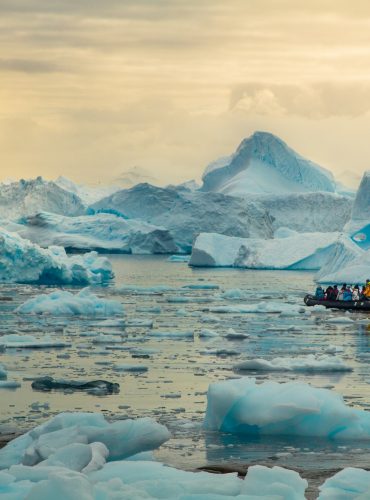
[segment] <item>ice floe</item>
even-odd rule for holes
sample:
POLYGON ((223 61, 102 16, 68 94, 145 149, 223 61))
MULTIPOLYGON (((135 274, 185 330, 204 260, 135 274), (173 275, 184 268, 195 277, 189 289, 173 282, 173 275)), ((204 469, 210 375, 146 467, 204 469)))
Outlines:
POLYGON ((123 315, 123 307, 121 303, 115 300, 101 298, 92 293, 88 287, 76 294, 66 291, 56 291, 49 294, 42 294, 28 300, 17 308, 16 312, 20 314, 48 314, 56 316, 70 316, 79 315, 96 317, 97 316, 102 316, 123 315))
POLYGON ((296 357, 292 358, 286 357, 279 357, 269 360, 258 358, 242 361, 232 367, 236 370, 241 371, 282 371, 305 372, 348 372, 353 370, 353 368, 345 364, 343 360, 334 356, 325 356, 327 355, 316 356, 311 354, 304 357, 296 357))

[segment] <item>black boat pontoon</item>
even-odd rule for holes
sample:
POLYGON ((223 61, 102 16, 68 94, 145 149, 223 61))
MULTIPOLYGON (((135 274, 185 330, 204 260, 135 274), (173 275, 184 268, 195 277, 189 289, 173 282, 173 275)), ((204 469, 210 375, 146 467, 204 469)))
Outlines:
POLYGON ((319 300, 313 295, 308 294, 304 297, 304 301, 307 306, 321 305, 327 308, 331 308, 348 310, 369 311, 370 313, 370 300, 349 301, 327 300, 319 300))

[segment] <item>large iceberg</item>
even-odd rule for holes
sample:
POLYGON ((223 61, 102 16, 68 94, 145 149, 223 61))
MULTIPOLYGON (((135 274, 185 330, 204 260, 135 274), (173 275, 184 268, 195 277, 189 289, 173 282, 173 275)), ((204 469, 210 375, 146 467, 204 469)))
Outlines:
POLYGON ((15 220, 26 215, 32 215, 41 211, 45 211, 72 216, 84 214, 85 209, 81 200, 77 195, 62 188, 52 181, 47 181, 40 177, 30 180, 22 180, 8 184, 0 184, 0 209, 1 217, 5 219, 15 220))
POLYGON ((272 220, 266 210, 257 203, 216 193, 206 193, 198 191, 180 190, 173 188, 161 188, 145 184, 141 184, 129 190, 121 190, 91 206, 95 210, 114 210, 123 214, 129 218, 138 219, 168 229, 181 251, 190 252, 194 237, 200 232, 216 232, 230 236, 264 238, 269 238, 273 235, 272 220))
POLYGON ((213 233, 202 233, 196 238, 193 248, 189 265, 194 266, 223 267, 233 267, 259 269, 289 269, 293 270, 306 269, 320 269, 326 261, 328 256, 339 237, 339 233, 294 233, 283 238, 277 238, 264 240, 260 239, 231 237, 213 233))
POLYGON ((207 398, 208 402, 204 425, 206 429, 225 432, 255 435, 279 435, 314 436, 332 439, 370 439, 370 412, 353 408, 346 406, 341 396, 330 390, 315 388, 305 383, 291 382, 286 383, 268 382, 257 384, 254 378, 244 377, 237 380, 230 380, 214 383, 209 386, 207 398))
POLYGON ((310 161, 305 159, 286 145, 282 140, 270 133, 262 132, 255 132, 252 136, 242 141, 234 154, 212 163, 208 166, 203 176, 203 190, 208 191, 220 192, 231 195, 238 196, 252 193, 254 194, 277 193, 284 194, 294 192, 336 192, 336 183, 332 175, 329 171, 310 161))
POLYGON ((110 195, 119 189, 119 187, 114 185, 102 186, 90 186, 77 184, 71 180, 63 176, 59 176, 54 182, 57 185, 64 190, 72 193, 79 197, 83 203, 83 204, 87 206, 98 201, 103 198, 110 195))
POLYGON ((62 246, 67 249, 108 251, 113 252, 141 254, 149 254, 174 253, 178 250, 168 230, 149 224, 143 221, 127 220, 119 215, 102 213, 86 216, 66 217, 55 214, 43 212, 33 216, 23 218, 19 225, 12 223, 6 226, 10 231, 15 231, 22 237, 38 243, 42 248, 54 245, 62 246))
POLYGON ((60 284, 73 284, 77 285, 100 284, 112 278, 113 276, 111 264, 107 258, 98 256, 96 252, 68 257, 63 247, 52 247, 45 249, 1 228, 0 229, 0 282, 17 283, 60 284))
POLYGON ((56 291, 49 294, 42 294, 28 300, 19 306, 15 311, 20 314, 48 314, 56 316, 72 316, 76 315, 91 316, 104 316, 108 317, 112 315, 122 315, 124 311, 121 303, 115 300, 111 300, 98 297, 92 293, 88 287, 76 294, 66 291, 56 291))
POLYGON ((357 191, 352 211, 351 219, 347 226, 346 225, 346 229, 349 234, 352 234, 360 230, 365 226, 369 224, 370 218, 370 171, 366 171, 363 176, 361 183, 357 191))

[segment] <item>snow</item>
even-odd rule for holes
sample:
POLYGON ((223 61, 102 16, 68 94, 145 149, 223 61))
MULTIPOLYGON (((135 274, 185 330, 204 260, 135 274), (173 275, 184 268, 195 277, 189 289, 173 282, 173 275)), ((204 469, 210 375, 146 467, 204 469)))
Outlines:
POLYGON ((314 436, 332 439, 370 439, 370 413, 346 406, 341 396, 330 390, 315 388, 305 383, 291 382, 280 384, 276 382, 266 382, 258 385, 255 378, 244 377, 239 379, 214 383, 209 386, 207 397, 208 402, 204 425, 205 429, 239 434, 314 436))
POLYGON ((256 358, 254 359, 242 361, 234 366, 233 369, 243 371, 276 371, 299 372, 346 372, 354 370, 352 368, 345 364, 343 360, 334 356, 320 356, 308 355, 304 357, 285 358, 281 357, 274 358, 270 360, 256 358))
POLYGON ((365 500, 366 498, 370 498, 370 471, 351 467, 347 467, 325 481, 324 484, 319 487, 320 493, 318 500, 345 500, 360 499, 365 500))
POLYGON ((15 311, 19 314, 48 314, 56 316, 71 316, 75 315, 92 316, 92 317, 99 316, 123 315, 123 307, 121 303, 117 301, 100 298, 93 294, 89 288, 85 288, 76 294, 66 291, 56 291, 49 294, 42 294, 30 299, 18 307, 15 311))
POLYGON ((2 226, 18 233, 21 237, 45 247, 56 245, 70 249, 85 250, 92 250, 139 254, 150 254, 173 253, 178 250, 172 237, 166 229, 149 224, 143 221, 127 220, 115 214, 99 213, 92 215, 69 217, 43 212, 36 215, 23 218, 20 224, 2 222, 2 226))
POLYGON ((293 192, 335 192, 336 184, 332 174, 327 170, 304 158, 291 149, 280 139, 272 134, 264 132, 255 132, 252 136, 242 141, 234 154, 212 163, 206 170, 203 176, 203 190, 220 192, 237 196, 253 193, 278 193, 283 194, 293 192))
POLYGON ((260 239, 230 237, 214 233, 201 233, 195 240, 189 265, 193 266, 222 267, 234 267, 258 269, 288 269, 292 270, 313 269, 319 269, 326 260, 338 238, 339 233, 312 233, 296 234, 282 238, 264 240, 260 239))
POLYGON ((60 247, 52 247, 45 249, 1 228, 0 229, 0 282, 14 283, 65 284, 99 284, 105 282, 113 277, 111 265, 107 258, 98 256, 97 252, 92 252, 81 255, 75 255, 68 257, 64 249, 60 247))
POLYGON ((75 194, 63 189, 54 182, 44 180, 40 176, 35 179, 29 180, 22 180, 8 184, 0 184, 0 212, 3 219, 16 220, 20 217, 36 214, 41 211, 45 211, 72 216, 80 215, 84 213, 84 206, 79 197, 75 194))
POLYGON ((91 208, 95 210, 115 210, 125 214, 128 218, 142 220, 154 225, 166 228, 172 236, 181 253, 189 253, 195 236, 200 232, 216 232, 232 236, 264 238, 272 236, 272 221, 266 210, 257 203, 216 193, 206 193, 199 191, 194 192, 186 190, 179 191, 173 188, 161 188, 145 184, 140 184, 129 190, 122 190, 94 204, 91 208))

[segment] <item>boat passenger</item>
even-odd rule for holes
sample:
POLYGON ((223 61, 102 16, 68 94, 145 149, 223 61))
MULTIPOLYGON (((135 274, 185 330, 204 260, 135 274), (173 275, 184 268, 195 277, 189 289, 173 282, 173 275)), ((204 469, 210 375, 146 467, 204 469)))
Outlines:
POLYGON ((352 291, 349 285, 348 285, 344 291, 343 294, 343 300, 346 301, 352 301, 352 291))
POLYGON ((370 280, 366 280, 366 284, 365 287, 363 291, 363 295, 366 300, 370 300, 370 280))
POLYGON ((343 284, 338 294, 338 296, 337 300, 344 300, 344 293, 347 287, 347 285, 345 284, 343 284))
POLYGON ((324 300, 325 297, 323 288, 320 286, 319 285, 316 289, 315 294, 315 298, 318 300, 324 300))
POLYGON ((338 300, 338 296, 339 292, 337 285, 335 284, 333 288, 333 300, 338 300))
POLYGON ((353 288, 352 299, 354 301, 358 301, 360 300, 360 296, 359 285, 355 285, 354 290, 353 288))

